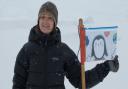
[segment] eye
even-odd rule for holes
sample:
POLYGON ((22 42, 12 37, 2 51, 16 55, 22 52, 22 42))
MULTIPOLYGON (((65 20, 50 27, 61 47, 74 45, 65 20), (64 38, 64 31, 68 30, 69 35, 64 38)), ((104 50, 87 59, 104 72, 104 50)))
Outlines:
POLYGON ((102 42, 100 40, 100 45, 102 45, 102 42))
POLYGON ((53 20, 53 18, 52 17, 48 17, 49 20, 53 20))
POLYGON ((41 16, 40 19, 44 19, 45 17, 46 16, 41 16))
POLYGON ((96 42, 95 40, 94 45, 97 46, 98 44, 97 40, 96 42))

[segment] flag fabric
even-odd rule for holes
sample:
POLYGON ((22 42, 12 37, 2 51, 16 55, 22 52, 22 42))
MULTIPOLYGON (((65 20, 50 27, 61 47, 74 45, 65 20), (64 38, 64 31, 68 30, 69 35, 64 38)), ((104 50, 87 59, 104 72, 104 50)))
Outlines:
POLYGON ((110 26, 112 27, 99 27, 89 28, 85 28, 86 32, 85 38, 86 42, 85 47, 86 45, 86 61, 89 61, 87 62, 91 61, 106 60, 110 60, 116 55, 116 51, 117 47, 116 49, 117 39, 117 28, 119 27, 115 26, 110 26))

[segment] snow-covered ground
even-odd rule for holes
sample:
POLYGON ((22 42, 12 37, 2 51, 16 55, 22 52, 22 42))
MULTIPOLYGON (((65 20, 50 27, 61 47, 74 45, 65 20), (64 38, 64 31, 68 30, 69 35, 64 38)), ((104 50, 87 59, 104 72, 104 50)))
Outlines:
MULTIPOLYGON (((87 27, 104 26, 109 26, 118 25, 118 37, 117 54, 119 55, 120 67, 119 71, 116 73, 109 73, 109 74, 104 80, 104 81, 93 88, 91 89, 126 89, 128 88, 127 84, 128 80, 127 76, 128 74, 128 69, 127 71, 128 63, 127 55, 128 47, 128 40, 127 42, 128 34, 127 36, 128 30, 128 1, 126 0, 75 0, 77 1, 71 0, 50 0, 52 1, 57 5, 59 12, 59 21, 58 26, 60 27, 62 35, 62 41, 66 42, 74 51, 76 53, 77 53, 79 46, 79 39, 77 31, 78 25, 78 20, 81 16, 84 20, 84 22, 87 27)), ((29 33, 31 27, 35 25, 37 21, 37 17, 38 11, 42 3, 43 3, 47 0, 32 0, 20 0, 22 1, 14 0, 1 0, 0 3, 0 89, 10 89, 12 86, 12 82, 13 72, 16 56, 18 52, 25 42, 27 42, 29 33)), ((93 68, 98 62, 87 62, 86 65, 86 70, 93 68)), ((76 89, 68 82, 67 78, 65 81, 66 89, 76 89)))

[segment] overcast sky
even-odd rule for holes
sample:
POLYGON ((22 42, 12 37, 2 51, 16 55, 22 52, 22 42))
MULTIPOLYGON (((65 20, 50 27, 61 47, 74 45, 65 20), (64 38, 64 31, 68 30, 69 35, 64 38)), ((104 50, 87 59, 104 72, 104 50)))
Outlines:
MULTIPOLYGON (((77 19, 79 17, 88 17, 86 16, 93 17, 104 18, 104 17, 117 19, 118 18, 124 17, 128 17, 128 1, 126 0, 74 0, 50 0, 52 1, 57 5, 59 12, 59 19, 77 19), (107 13, 107 17, 106 15, 107 13)), ((1 0, 0 3, 0 19, 6 19, 10 18, 15 19, 36 19, 38 11, 40 7, 46 0, 1 0)))

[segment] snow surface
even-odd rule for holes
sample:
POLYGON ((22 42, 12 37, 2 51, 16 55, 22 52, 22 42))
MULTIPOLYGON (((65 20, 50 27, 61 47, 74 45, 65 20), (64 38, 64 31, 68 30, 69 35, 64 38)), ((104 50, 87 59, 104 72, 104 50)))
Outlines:
MULTIPOLYGON (((128 68, 127 50, 128 52, 128 40, 127 42, 128 34, 127 36, 128 30, 128 1, 126 0, 50 0, 53 2, 57 5, 59 12, 59 21, 58 26, 60 27, 62 35, 62 40, 66 43, 73 49, 76 54, 79 48, 79 39, 77 31, 78 25, 78 20, 80 17, 84 19, 84 24, 85 22, 86 27, 107 26, 111 26, 115 25, 119 26, 118 31, 118 38, 117 53, 119 56, 120 68, 118 72, 114 73, 110 72, 108 76, 105 78, 103 82, 92 88, 93 89, 126 89, 128 88, 127 84, 128 80, 127 76, 128 74, 127 66, 128 68)), ((42 3, 44 3, 46 0, 15 0, 0 0, 0 89, 11 89, 12 85, 12 80, 15 61, 17 54, 25 42, 27 42, 30 29, 36 24, 37 20, 38 11, 42 3)), ((86 65, 86 70, 93 68, 98 62, 87 62, 86 65)), ((66 89, 75 89, 68 81, 66 78, 65 81, 66 89)))

